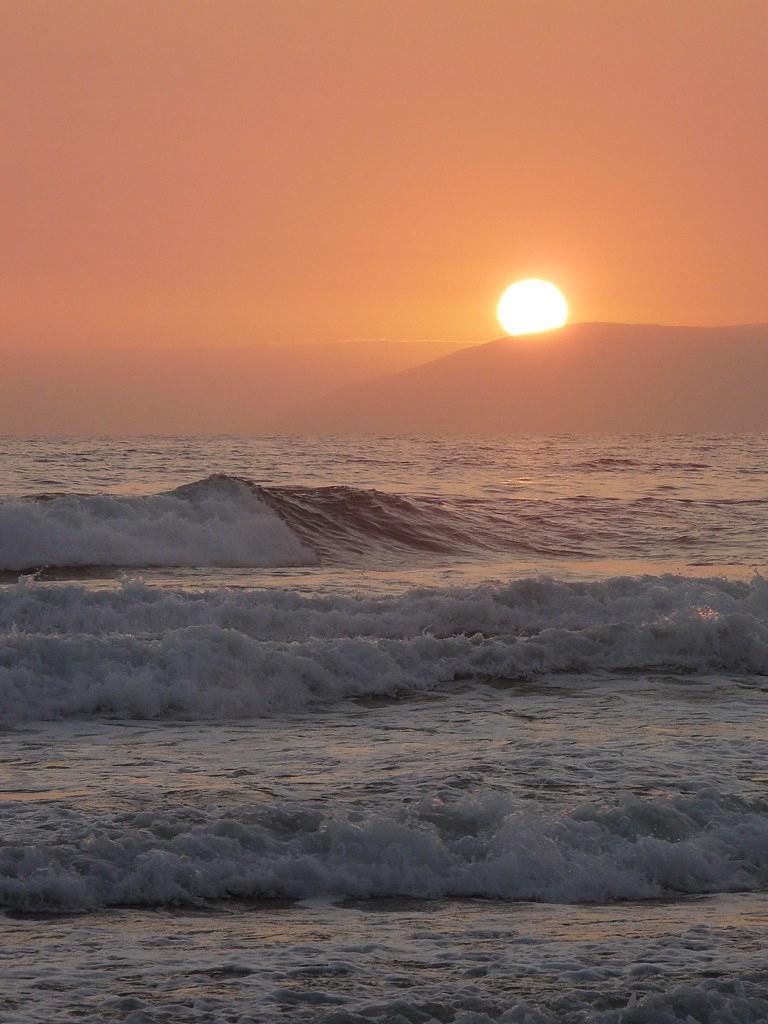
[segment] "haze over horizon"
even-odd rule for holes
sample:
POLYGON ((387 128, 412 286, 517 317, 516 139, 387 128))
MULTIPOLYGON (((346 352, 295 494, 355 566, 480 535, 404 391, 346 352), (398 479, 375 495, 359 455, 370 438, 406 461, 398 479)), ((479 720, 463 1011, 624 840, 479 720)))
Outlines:
POLYGON ((156 349, 149 357, 137 350, 122 350, 120 376, 113 375, 109 358, 97 350, 70 352, 41 364, 25 352, 8 355, 5 366, 6 395, 0 415, 1 433, 22 435, 235 434, 371 434, 455 433, 670 432, 702 430, 753 431, 768 428, 762 385, 768 378, 768 324, 717 326, 582 323, 538 335, 498 338, 479 344, 379 340, 189 349, 180 373, 178 354, 172 349, 156 349))

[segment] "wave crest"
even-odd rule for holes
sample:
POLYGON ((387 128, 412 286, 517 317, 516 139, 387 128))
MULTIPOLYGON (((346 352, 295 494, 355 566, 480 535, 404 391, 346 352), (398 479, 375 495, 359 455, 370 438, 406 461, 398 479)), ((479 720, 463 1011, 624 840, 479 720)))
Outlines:
POLYGON ((217 476, 164 493, 144 496, 57 494, 28 499, 7 499, 0 502, 0 570, 28 572, 44 567, 131 567, 178 566, 265 567, 314 564, 318 557, 260 497, 252 485, 232 477, 217 476))
POLYGON ((398 563, 433 554, 463 558, 643 558, 657 561, 684 558, 701 563, 741 563, 744 559, 742 533, 762 534, 766 507, 764 499, 695 500, 654 495, 625 500, 564 495, 538 500, 512 497, 506 492, 482 496, 410 495, 344 486, 265 486, 240 477, 217 475, 163 493, 143 496, 60 494, 0 500, 0 572, 29 572, 45 567, 52 569, 171 566, 185 567, 262 568, 323 563, 333 565, 398 563), (737 504, 742 522, 741 533, 724 529, 723 519, 737 504), (716 551, 711 537, 718 536, 716 551))

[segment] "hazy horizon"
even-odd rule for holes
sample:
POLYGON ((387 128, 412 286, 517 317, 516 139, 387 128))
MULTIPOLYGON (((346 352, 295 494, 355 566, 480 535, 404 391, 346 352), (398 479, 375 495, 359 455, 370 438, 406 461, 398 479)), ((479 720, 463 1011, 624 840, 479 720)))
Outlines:
POLYGON ((183 357, 173 348, 155 349, 150 355, 127 348, 114 353, 92 348, 52 354, 44 361, 29 351, 7 357, 5 367, 6 398, 0 411, 0 433, 8 435, 91 436, 146 434, 187 435, 304 433, 496 433, 636 431, 679 431, 768 429, 768 419, 755 387, 768 376, 768 324, 711 327, 596 323, 570 324, 560 330, 519 338, 499 337, 475 344, 387 340, 192 348, 183 357), (526 399, 510 407, 508 397, 526 383, 526 399), (491 350, 503 356, 501 362, 486 359, 491 350), (114 374, 112 360, 118 356, 120 373, 114 374), (635 398, 642 405, 631 413, 635 398))

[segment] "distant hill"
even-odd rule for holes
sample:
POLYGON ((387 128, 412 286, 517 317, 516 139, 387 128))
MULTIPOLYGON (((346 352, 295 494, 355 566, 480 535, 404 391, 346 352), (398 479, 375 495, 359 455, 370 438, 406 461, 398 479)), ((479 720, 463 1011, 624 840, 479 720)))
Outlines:
POLYGON ((402 371, 464 347, 452 342, 370 340, 364 341, 165 348, 149 351, 144 348, 57 349, 4 345, 0 353, 3 369, 3 399, 0 405, 0 434, 75 434, 108 435, 142 433, 194 434, 231 433, 277 433, 292 426, 292 410, 339 386, 352 386, 370 377, 402 371))
POLYGON ((571 325, 549 334, 503 339, 462 350, 405 371, 337 389, 318 401, 310 402, 291 420, 293 430, 314 432, 410 434, 414 433, 713 432, 768 431, 768 325, 693 327, 592 323, 571 325))

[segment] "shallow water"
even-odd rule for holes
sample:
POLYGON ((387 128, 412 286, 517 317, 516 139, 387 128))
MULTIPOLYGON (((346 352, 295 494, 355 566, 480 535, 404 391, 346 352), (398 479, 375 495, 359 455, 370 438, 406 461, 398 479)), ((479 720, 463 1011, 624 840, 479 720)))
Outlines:
POLYGON ((0 1019, 11 1021, 336 1021, 697 1022, 749 1024, 768 1019, 765 958, 768 863, 768 731, 763 710, 768 679, 768 585, 753 571, 765 562, 768 444, 765 438, 318 441, 231 439, 4 442, 0 548, 0 801, 3 823, 0 845, 0 1019))

